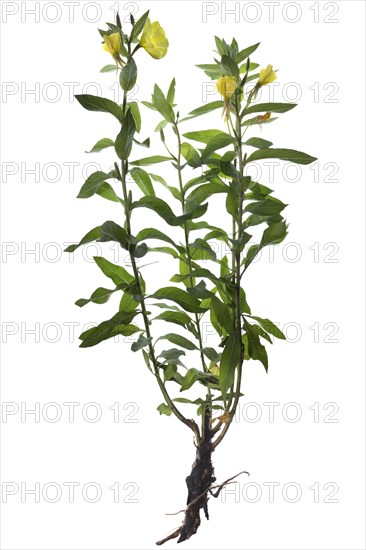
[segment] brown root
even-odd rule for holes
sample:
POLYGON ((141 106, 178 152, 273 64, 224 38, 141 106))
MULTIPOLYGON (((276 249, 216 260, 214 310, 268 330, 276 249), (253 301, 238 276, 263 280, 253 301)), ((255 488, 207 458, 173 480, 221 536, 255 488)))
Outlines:
POLYGON ((200 511, 203 510, 206 518, 209 519, 208 506, 209 494, 217 498, 224 486, 230 483, 239 475, 246 472, 241 472, 219 485, 212 485, 217 480, 214 476, 214 470, 212 462, 212 454, 213 450, 212 441, 212 434, 210 418, 209 412, 205 417, 204 437, 196 448, 196 458, 190 474, 186 479, 186 483, 188 490, 187 506, 184 510, 179 511, 184 513, 184 519, 182 525, 165 538, 157 542, 156 545, 161 545, 168 541, 178 537, 178 543, 182 542, 188 539, 197 532, 201 522, 200 511))

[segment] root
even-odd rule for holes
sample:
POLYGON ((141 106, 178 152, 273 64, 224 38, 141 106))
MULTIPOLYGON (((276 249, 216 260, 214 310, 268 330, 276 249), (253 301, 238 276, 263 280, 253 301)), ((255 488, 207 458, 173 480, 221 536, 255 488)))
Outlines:
POLYGON ((212 484, 217 480, 214 476, 214 470, 211 459, 213 450, 212 443, 212 433, 209 413, 206 418, 204 437, 196 448, 196 459, 192 467, 192 471, 186 479, 188 491, 187 505, 185 509, 169 515, 175 515, 183 512, 185 515, 182 525, 175 530, 165 538, 156 542, 158 546, 162 545, 166 542, 178 537, 178 543, 187 540, 196 533, 201 523, 200 510, 203 509, 206 519, 209 520, 208 506, 209 494, 215 498, 217 498, 224 487, 240 475, 245 473, 249 475, 249 473, 244 471, 239 473, 218 485, 212 484))

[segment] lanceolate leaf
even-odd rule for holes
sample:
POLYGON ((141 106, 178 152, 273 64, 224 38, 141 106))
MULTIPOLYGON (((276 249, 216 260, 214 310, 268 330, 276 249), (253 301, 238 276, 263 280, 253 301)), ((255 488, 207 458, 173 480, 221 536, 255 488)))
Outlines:
POLYGON ((115 150, 118 157, 122 160, 126 160, 129 156, 131 152, 134 134, 136 130, 136 126, 131 110, 128 110, 124 120, 122 126, 121 130, 116 139, 115 144, 115 150))
POLYGON ((196 350, 198 349, 196 345, 186 338, 178 334, 170 333, 159 338, 158 340, 167 340, 174 344, 184 348, 188 350, 196 350))
POLYGON ((208 161, 212 153, 217 150, 225 147, 231 144, 235 141, 235 138, 232 136, 223 132, 215 136, 209 141, 207 145, 202 154, 202 162, 204 163, 208 161))
POLYGON ((123 283, 130 283, 134 281, 134 277, 130 274, 123 267, 114 264, 102 257, 95 256, 94 259, 95 262, 105 275, 111 279, 117 286, 123 283))
POLYGON ((220 135, 221 134, 228 135, 223 132, 220 130, 211 129, 213 130, 194 131, 185 133, 184 136, 188 139, 200 142, 207 144, 216 136, 220 135))
POLYGON ((155 196, 155 192, 149 175, 146 171, 138 167, 134 167, 130 172, 130 174, 141 190, 146 196, 155 196))
POLYGON ((267 112, 284 113, 292 109, 297 106, 297 104, 287 103, 261 103, 250 106, 244 110, 244 116, 254 113, 263 112, 267 112))
POLYGON ((251 324, 245 320, 244 321, 245 327, 248 339, 248 353, 251 358, 255 360, 259 360, 263 365, 267 373, 268 370, 268 358, 267 353, 265 347, 261 344, 258 333, 258 327, 251 324))
POLYGON ((240 352, 242 344, 237 331, 233 334, 230 334, 227 340, 222 354, 220 363, 219 380, 220 387, 225 403, 227 393, 231 386, 233 385, 235 377, 235 371, 238 366, 240 358, 240 352))
POLYGON ((111 290, 101 287, 98 288, 94 291, 89 299, 80 299, 75 302, 76 306, 82 307, 91 302, 98 304, 103 304, 107 302, 112 294, 117 291, 127 286, 127 282, 126 284, 119 285, 114 289, 111 290))
MULTIPOLYGON (((128 105, 129 110, 130 110, 134 120, 136 129, 136 132, 139 133, 141 129, 141 116, 138 103, 136 102, 129 102, 128 105)), ((143 146, 149 147, 150 142, 149 138, 142 143, 136 142, 143 146)))
POLYGON ((286 339, 286 337, 282 332, 273 322, 268 319, 264 319, 256 316, 250 316, 251 318, 256 320, 262 327, 267 333, 279 339, 286 339))
POLYGON ((169 157, 158 155, 148 157, 144 158, 129 163, 135 166, 146 166, 162 162, 171 161, 171 157, 169 157))
POLYGON ((269 197, 263 200, 255 202, 248 204, 245 208, 245 212, 250 212, 257 215, 266 216, 271 216, 280 213, 287 205, 278 200, 273 199, 269 197))
POLYGON ((133 28, 131 34, 131 39, 132 41, 136 39, 142 31, 144 27, 147 18, 149 14, 149 10, 148 10, 139 18, 133 26, 133 28))
POLYGON ((106 172, 98 171, 91 174, 87 179, 81 188, 77 198, 88 198, 94 195, 100 188, 104 184, 106 179, 110 179, 115 177, 115 172, 113 171, 107 174, 106 172))
POLYGON ((195 109, 189 113, 190 117, 196 117, 211 112, 216 109, 223 108, 225 102, 221 101, 215 101, 210 103, 209 103, 202 106, 196 109, 195 109))
POLYGON ((126 92, 132 90, 136 82, 137 78, 137 67, 135 62, 132 56, 128 61, 126 65, 121 69, 120 76, 120 84, 122 89, 126 92))
POLYGON ((149 239, 155 239, 167 242, 173 245, 174 246, 176 246, 176 243, 168 236, 161 232, 161 231, 154 228, 145 228, 140 231, 136 236, 137 243, 138 242, 143 241, 149 239))
POLYGON ((180 311, 165 311, 154 318, 154 319, 176 324, 184 327, 190 323, 191 323, 191 319, 188 314, 185 313, 180 311))
POLYGON ((248 145, 254 147, 258 149, 267 149, 267 148, 272 146, 273 144, 272 142, 262 139, 263 138, 252 137, 245 142, 245 145, 248 145))
POLYGON ((311 163, 318 159, 305 153, 299 151, 288 149, 280 149, 269 148, 256 151, 251 154, 247 160, 247 162, 271 158, 277 158, 283 160, 289 161, 294 163, 307 165, 311 163))
POLYGON ((100 238, 97 240, 101 242, 106 242, 113 241, 118 242, 122 247, 126 247, 128 242, 126 230, 120 226, 113 221, 107 221, 100 226, 100 238))
POLYGON ((258 43, 246 48, 242 50, 237 54, 236 59, 237 64, 239 64, 241 63, 253 53, 258 47, 260 43, 258 43))
POLYGON ((80 104, 86 109, 90 111, 94 111, 105 112, 112 114, 114 116, 122 123, 123 119, 123 112, 120 106, 116 103, 106 98, 90 95, 84 94, 86 95, 75 95, 75 97, 80 104))
POLYGON ((102 139, 98 141, 88 153, 98 152, 104 149, 109 147, 114 146, 114 141, 108 138, 102 138, 102 139))
POLYGON ((164 118, 167 122, 174 123, 175 119, 174 111, 161 90, 158 85, 155 84, 154 91, 152 98, 153 103, 156 108, 159 112, 164 118))
POLYGON ((176 303, 184 309, 185 311, 195 313, 202 313, 205 311, 200 306, 200 301, 189 294, 185 291, 175 287, 165 287, 156 291, 151 297, 156 299, 163 300, 170 300, 176 303))
POLYGON ((98 240, 100 236, 100 226, 94 228, 85 235, 78 244, 74 244, 69 246, 65 249, 65 252, 73 253, 76 249, 85 244, 98 240))
POLYGON ((192 208, 183 214, 178 216, 175 215, 168 204, 164 201, 156 197, 147 196, 134 203, 133 204, 133 208, 144 207, 154 210, 157 214, 165 220, 169 225, 176 226, 182 225, 186 220, 198 217, 202 215, 206 212, 207 208, 207 204, 201 206, 197 206, 192 208))
POLYGON ((117 329, 121 325, 128 325, 135 316, 140 312, 135 311, 130 313, 119 312, 110 319, 101 323, 101 324, 82 333, 79 338, 82 340, 80 347, 85 348, 94 346, 105 340, 114 336, 117 334, 123 334, 124 330, 123 326, 117 329))

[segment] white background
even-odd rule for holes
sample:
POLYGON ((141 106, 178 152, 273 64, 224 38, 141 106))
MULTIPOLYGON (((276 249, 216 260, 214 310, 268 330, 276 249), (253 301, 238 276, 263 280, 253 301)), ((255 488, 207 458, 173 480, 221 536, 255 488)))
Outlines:
MULTIPOLYGON (((130 352, 130 342, 107 342, 87 350, 78 349, 77 337, 87 323, 112 317, 118 306, 117 296, 104 306, 91 305, 79 310, 73 302, 109 282, 92 262, 92 256, 103 253, 93 245, 71 255, 60 254, 66 243, 76 242, 91 228, 110 218, 122 224, 119 206, 95 196, 87 201, 74 200, 94 161, 105 171, 114 160, 112 149, 93 155, 85 154, 100 137, 115 137, 119 128, 112 116, 85 112, 72 97, 72 93, 97 93, 88 83, 98 83, 102 94, 113 99, 115 75, 97 72, 111 60, 102 49, 97 27, 104 28, 118 4, 123 19, 131 8, 137 17, 150 7, 152 20, 160 20, 171 43, 167 57, 156 62, 143 51, 138 52, 139 89, 133 99, 148 100, 155 81, 165 90, 174 75, 177 80, 177 102, 182 116, 217 95, 207 95, 207 78, 193 65, 212 62, 213 36, 236 37, 241 47, 262 42, 252 60, 264 66, 271 62, 279 72, 278 87, 271 86, 275 101, 299 100, 299 106, 273 123, 250 133, 273 141, 276 147, 296 148, 319 158, 317 166, 303 167, 298 182, 291 168, 275 167, 274 178, 263 164, 261 182, 276 190, 276 195, 288 204, 289 238, 249 269, 245 289, 254 314, 271 318, 287 329, 288 342, 278 342, 269 350, 270 368, 267 376, 260 362, 246 362, 240 416, 213 457, 219 483, 241 470, 250 471, 217 500, 210 499, 211 518, 184 547, 198 549, 364 549, 364 397, 363 326, 364 114, 364 2, 230 2, 224 3, 178 2, 98 3, 75 1, 73 23, 67 2, 2 2, 2 208, 3 334, 2 399, 9 415, 2 415, 2 488, 15 490, 2 505, 1 548, 11 550, 96 549, 148 549, 180 523, 182 517, 164 515, 184 508, 186 496, 185 480, 195 456, 190 432, 173 417, 160 417, 155 407, 163 401, 140 355, 130 352), (102 491, 98 503, 87 502, 81 492, 91 482, 102 491), (21 496, 21 483, 27 490, 40 483, 40 503, 31 494, 21 496), (38 423, 32 414, 21 416, 21 408, 34 408, 38 402, 41 411, 38 423), (89 421, 97 409, 84 405, 95 401, 103 415, 98 422, 89 421), (77 403, 74 422, 69 421, 67 402, 77 403), (119 483, 120 501, 115 504, 110 486, 119 483), (68 482, 76 482, 74 503, 69 502, 68 482), (59 501, 51 504, 55 486, 62 490, 59 501), (119 422, 109 407, 119 403, 119 422), (272 500, 268 484, 277 483, 272 500), (225 8, 236 9, 236 15, 226 15, 225 8), (276 403, 272 420, 268 403, 276 403), (57 411, 61 419, 50 422, 57 411), (50 482, 49 493, 41 490, 50 482), (313 497, 318 486, 319 502, 313 497)), ((165 283, 177 268, 162 256, 151 256, 156 263, 144 271, 151 291, 165 283)), ((159 120, 155 113, 142 107, 144 122, 142 138, 153 135, 152 150, 135 148, 133 158, 165 153, 152 130, 159 120)), ((224 127, 218 111, 186 125, 185 130, 224 127)), ((166 228, 153 213, 140 210, 134 214, 134 231, 148 225, 166 228)), ((221 199, 213 200, 209 217, 220 226, 224 211, 221 199)), ((164 174, 174 186, 175 170, 158 166, 150 171, 164 174)), ((102 251, 110 260, 126 261, 107 244, 102 251)), ((162 334, 166 327, 157 325, 153 332, 162 334)), ((91 486, 86 498, 95 497, 91 486)), ((175 540, 164 547, 175 548, 175 540)))

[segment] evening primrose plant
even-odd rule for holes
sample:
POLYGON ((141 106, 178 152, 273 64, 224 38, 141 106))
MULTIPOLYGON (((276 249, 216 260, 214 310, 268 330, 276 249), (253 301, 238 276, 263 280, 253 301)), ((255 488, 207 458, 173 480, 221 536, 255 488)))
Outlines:
MULTIPOLYGON (((186 480, 188 495, 182 524, 158 545, 176 537, 180 543, 195 534, 200 524, 200 510, 208 517, 208 496, 217 497, 223 487, 235 477, 217 486, 211 455, 223 441, 230 427, 242 393, 244 365, 257 360, 268 370, 267 344, 285 337, 276 324, 251 309, 245 291, 245 274, 264 246, 280 244, 287 235, 288 226, 283 214, 286 204, 274 197, 272 189, 252 179, 247 170, 251 163, 272 158, 307 165, 317 159, 302 152, 285 148, 275 148, 271 142, 258 136, 262 125, 274 122, 278 116, 294 108, 295 103, 255 103, 258 91, 276 80, 276 72, 271 64, 261 68, 249 58, 260 44, 240 49, 235 38, 229 43, 216 37, 216 49, 213 62, 196 66, 216 82, 217 100, 201 105, 182 118, 184 107, 175 105, 175 78, 166 93, 155 83, 150 100, 140 102, 156 116, 156 135, 161 141, 162 154, 140 157, 139 148, 150 146, 150 138, 141 141, 142 114, 139 103, 129 100, 129 93, 136 85, 138 72, 136 58, 145 51, 155 64, 167 54, 169 44, 160 22, 152 22, 147 11, 137 22, 131 14, 128 31, 119 18, 100 32, 105 50, 112 56, 115 63, 104 67, 101 72, 116 71, 123 94, 123 104, 99 96, 77 95, 76 99, 86 110, 110 113, 117 121, 116 135, 98 140, 91 152, 113 147, 116 157, 112 170, 93 172, 81 187, 78 198, 100 197, 120 205, 122 222, 108 221, 91 229, 77 244, 68 247, 66 251, 71 252, 90 242, 116 242, 129 256, 130 269, 99 256, 94 258, 96 265, 110 281, 109 288, 99 287, 88 297, 75 302, 80 308, 89 303, 105 304, 113 294, 120 295, 119 310, 96 326, 80 334, 81 348, 92 347, 118 335, 136 337, 131 347, 133 352, 141 352, 149 374, 155 378, 164 401, 157 407, 160 414, 175 417, 193 433, 196 459, 186 480), (203 125, 203 130, 189 130, 190 121, 216 111, 218 130, 203 125), (156 254, 161 255, 160 288, 151 293, 150 289, 158 281, 148 277, 149 256, 156 259, 156 254), (144 220, 144 209, 150 209, 166 229, 147 226, 135 233, 135 220, 144 220), (208 223, 207 210, 216 194, 222 197, 219 226, 208 223), (216 333, 216 342, 208 346, 203 339, 203 322, 210 322, 216 333), (171 171, 168 183, 159 172, 160 163, 168 163, 171 171), (173 259, 176 265, 175 272, 166 273, 173 259), (171 197, 167 202, 163 197, 165 192, 171 197)), ((150 89, 150 82, 141 82, 140 90, 150 89)))

